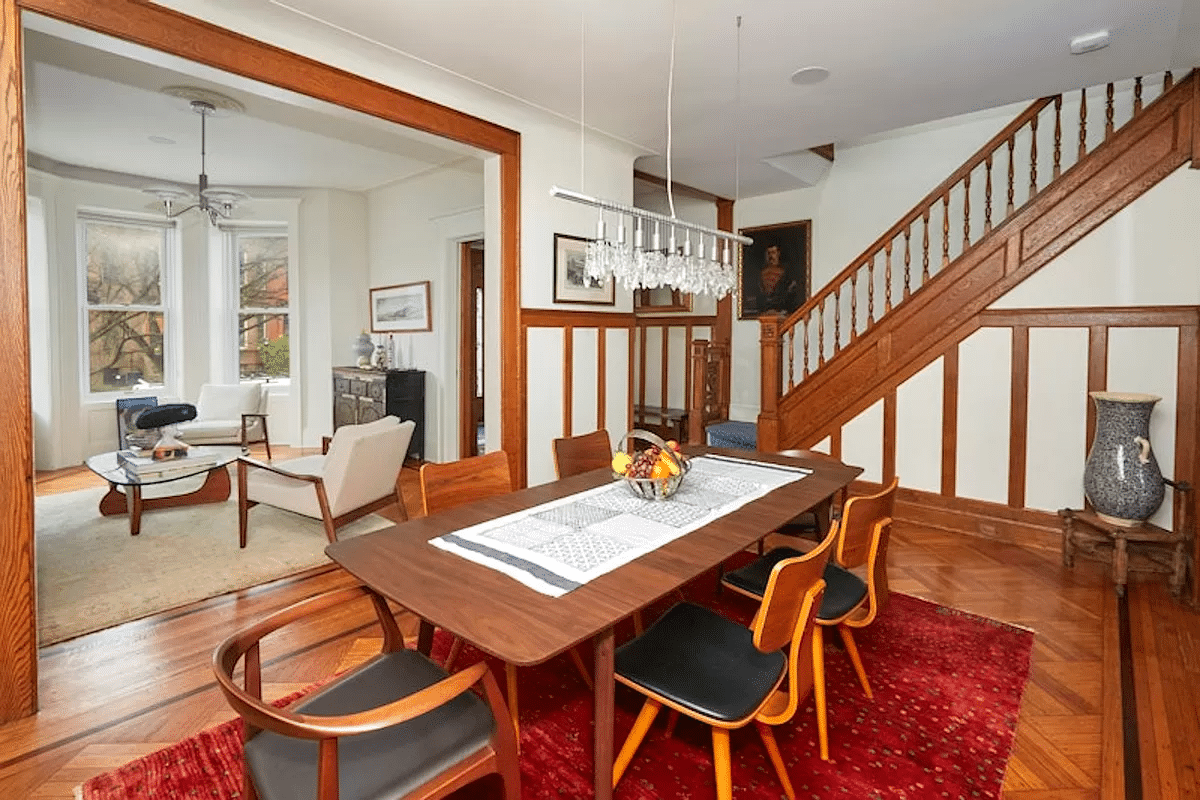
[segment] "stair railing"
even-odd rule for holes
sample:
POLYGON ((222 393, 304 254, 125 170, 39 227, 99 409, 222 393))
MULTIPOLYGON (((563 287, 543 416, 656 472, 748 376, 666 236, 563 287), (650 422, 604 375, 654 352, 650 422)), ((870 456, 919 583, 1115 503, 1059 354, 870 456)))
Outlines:
MULTIPOLYGON (((1038 99, 1022 112, 823 287, 777 326, 781 356, 777 364, 763 364, 763 370, 779 369, 782 394, 815 371, 932 280, 946 266, 975 245, 1144 109, 1148 92, 1157 99, 1174 85, 1169 71, 1149 79, 1144 78, 1038 99), (1070 139, 1064 139, 1064 120, 1077 119, 1077 133, 1070 139), (1089 121, 1089 114, 1103 114, 1103 124, 1089 121), (1049 166, 1039 162, 1039 153, 1049 153, 1049 166)), ((763 411, 775 406, 774 398, 763 398, 763 411)))

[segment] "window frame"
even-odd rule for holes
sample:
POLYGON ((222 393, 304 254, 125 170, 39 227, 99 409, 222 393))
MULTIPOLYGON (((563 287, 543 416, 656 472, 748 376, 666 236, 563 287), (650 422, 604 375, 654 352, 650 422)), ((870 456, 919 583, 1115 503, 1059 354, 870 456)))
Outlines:
POLYGON ((78 339, 79 352, 77 372, 83 401, 105 401, 120 396, 135 396, 141 394, 176 395, 180 385, 181 347, 179 310, 181 306, 179 271, 183 262, 178 222, 163 217, 109 209, 80 206, 76 210, 76 263, 78 339), (160 291, 159 305, 91 305, 88 301, 88 283, 87 230, 89 224, 115 225, 158 230, 162 237, 162 253, 159 269, 160 291), (125 311, 129 310, 163 313, 163 368, 162 383, 141 388, 125 388, 94 392, 91 387, 90 333, 90 311, 125 311))
MULTIPOLYGON (((260 314, 281 314, 286 316, 289 341, 294 341, 297 333, 295 327, 294 269, 290 225, 286 222, 253 222, 239 221, 222 223, 217 227, 220 238, 220 272, 225 289, 225 305, 227 312, 222 322, 221 351, 220 360, 230 382, 263 382, 281 386, 290 384, 294 371, 294 358, 290 358, 289 375, 283 378, 266 376, 242 379, 240 359, 241 344, 239 334, 240 317, 243 313, 260 314), (288 283, 288 305, 279 307, 242 309, 240 290, 241 283, 240 241, 242 237, 260 237, 282 238, 288 245, 288 265, 286 270, 288 283)), ((294 349, 289 345, 289 354, 294 349)))

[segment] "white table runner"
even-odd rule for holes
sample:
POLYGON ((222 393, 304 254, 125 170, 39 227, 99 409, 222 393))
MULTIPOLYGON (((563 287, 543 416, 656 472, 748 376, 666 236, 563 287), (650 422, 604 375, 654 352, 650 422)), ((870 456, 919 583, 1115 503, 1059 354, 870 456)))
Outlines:
POLYGON ((691 459, 691 469, 672 498, 660 501, 641 499, 618 481, 431 539, 430 544, 508 575, 542 594, 558 597, 720 517, 784 485, 811 475, 810 469, 709 454, 691 459))

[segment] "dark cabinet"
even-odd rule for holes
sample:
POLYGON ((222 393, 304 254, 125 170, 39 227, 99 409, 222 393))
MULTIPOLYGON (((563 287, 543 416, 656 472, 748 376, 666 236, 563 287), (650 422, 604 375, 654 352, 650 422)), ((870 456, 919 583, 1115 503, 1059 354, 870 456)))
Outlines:
POLYGON ((366 423, 391 414, 403 420, 413 420, 416 425, 407 455, 418 460, 424 460, 425 429, 425 372, 420 370, 391 370, 384 372, 336 366, 333 370, 333 415, 334 430, 343 425, 366 423))

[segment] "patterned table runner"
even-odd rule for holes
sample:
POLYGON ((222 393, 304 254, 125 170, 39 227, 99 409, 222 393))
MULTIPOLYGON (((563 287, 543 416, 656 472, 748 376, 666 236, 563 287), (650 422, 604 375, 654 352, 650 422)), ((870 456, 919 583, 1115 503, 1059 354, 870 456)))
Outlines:
POLYGON ((430 544, 508 575, 542 594, 558 597, 787 484, 811 475, 810 469, 709 454, 691 459, 691 469, 672 498, 660 501, 641 499, 618 481, 431 539, 430 544))

